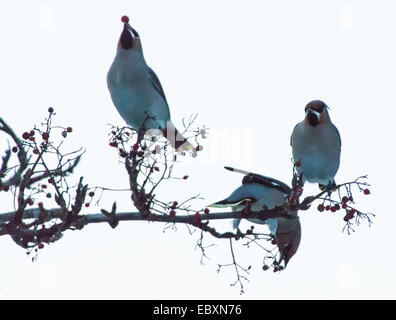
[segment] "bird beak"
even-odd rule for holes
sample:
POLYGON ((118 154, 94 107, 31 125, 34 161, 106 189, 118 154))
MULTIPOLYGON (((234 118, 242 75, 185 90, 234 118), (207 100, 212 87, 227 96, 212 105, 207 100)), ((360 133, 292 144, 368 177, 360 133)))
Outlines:
POLYGON ((310 108, 309 107, 306 111, 306 118, 311 126, 315 126, 319 124, 321 118, 321 114, 318 112, 310 108))
POLYGON ((132 27, 130 26, 129 22, 124 22, 123 30, 126 31, 130 31, 132 34, 133 35, 132 31, 132 27))
POLYGON ((133 48, 136 41, 136 39, 138 36, 137 32, 132 28, 128 22, 124 22, 124 26, 119 40, 120 44, 123 49, 129 49, 133 48))

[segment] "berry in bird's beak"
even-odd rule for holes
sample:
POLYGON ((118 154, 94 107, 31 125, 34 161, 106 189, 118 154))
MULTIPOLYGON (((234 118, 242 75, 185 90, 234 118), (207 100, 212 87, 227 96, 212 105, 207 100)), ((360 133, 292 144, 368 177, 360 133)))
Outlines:
POLYGON ((135 47, 136 47, 136 38, 139 38, 139 34, 136 31, 129 23, 129 21, 130 21, 128 16, 125 15, 121 17, 121 20, 124 24, 123 30, 120 37, 120 44, 123 49, 131 49, 135 47))
POLYGON ((129 23, 129 17, 125 15, 121 17, 121 21, 124 23, 129 23))

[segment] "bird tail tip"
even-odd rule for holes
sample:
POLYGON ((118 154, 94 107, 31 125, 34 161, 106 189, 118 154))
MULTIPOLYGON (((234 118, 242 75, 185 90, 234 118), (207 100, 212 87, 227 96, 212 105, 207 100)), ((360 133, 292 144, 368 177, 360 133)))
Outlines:
POLYGON ((230 207, 234 205, 234 203, 231 203, 226 199, 219 201, 206 206, 206 207, 223 208, 230 207))
POLYGON ((197 148, 192 144, 189 141, 185 140, 182 144, 178 146, 174 146, 175 151, 183 155, 187 152, 188 153, 195 157, 197 156, 197 148))

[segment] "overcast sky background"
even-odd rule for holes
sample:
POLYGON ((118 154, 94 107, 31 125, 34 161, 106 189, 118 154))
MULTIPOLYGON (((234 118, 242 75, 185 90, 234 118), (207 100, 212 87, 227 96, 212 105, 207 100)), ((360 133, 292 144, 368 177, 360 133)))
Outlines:
MULTIPOLYGON (((303 119, 305 104, 314 99, 321 99, 329 105, 331 118, 340 131, 342 142, 341 165, 336 177, 338 184, 368 173, 372 194, 368 196, 354 194, 358 209, 376 214, 373 226, 361 225, 352 236, 342 232, 343 213, 318 213, 314 208, 301 213, 302 239, 299 250, 283 273, 261 271, 262 252, 238 246, 239 263, 252 268, 242 297, 237 287, 229 287, 235 280, 234 270, 228 267, 217 274, 217 265, 231 262, 228 245, 206 235, 206 244, 217 244, 206 251, 210 259, 200 266, 201 253, 194 248, 200 233, 190 235, 183 225, 163 233, 164 225, 144 222, 125 222, 113 231, 108 225, 89 225, 81 231, 67 231, 61 240, 44 248, 34 263, 9 237, 0 237, 0 298, 67 299, 327 299, 396 299, 394 231, 395 220, 394 199, 395 114, 396 92, 395 2, 389 1, 156 1, 27 1, 3 2, 0 6, 0 25, 2 44, 0 64, 0 114, 19 134, 43 120, 50 105, 56 110, 56 124, 74 127, 65 147, 69 151, 83 146, 87 151, 72 180, 82 175, 89 186, 128 187, 127 176, 114 151, 108 147, 109 124, 125 125, 111 101, 106 84, 106 74, 113 60, 122 25, 119 18, 126 13, 141 37, 146 60, 159 76, 170 106, 173 121, 180 126, 182 118, 198 112, 197 124, 211 128, 200 157, 186 160, 177 166, 177 173, 191 176, 188 180, 161 186, 161 198, 167 200, 182 200, 199 192, 205 199, 194 204, 197 209, 225 197, 241 183, 242 176, 222 169, 227 165, 262 173, 290 183, 292 170, 289 140, 294 125, 303 119)), ((100 206, 86 209, 86 213, 109 209, 114 200, 122 211, 133 210, 127 193, 104 193, 100 206)), ((9 195, 0 194, 0 212, 7 212, 13 208, 9 195)), ((317 185, 306 185, 305 195, 317 193, 317 185)), ((7 139, 1 134, 0 143, 4 151, 7 139)))

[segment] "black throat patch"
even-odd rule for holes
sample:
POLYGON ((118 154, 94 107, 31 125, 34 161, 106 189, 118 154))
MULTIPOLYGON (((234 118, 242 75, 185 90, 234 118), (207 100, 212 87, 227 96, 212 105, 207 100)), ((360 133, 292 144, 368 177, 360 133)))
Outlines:
POLYGON ((131 49, 133 46, 133 38, 131 34, 128 30, 123 30, 122 34, 121 35, 120 40, 121 44, 124 49, 131 49))
POLYGON ((314 127, 318 125, 319 124, 319 120, 317 115, 313 113, 308 112, 307 116, 309 125, 314 127))

